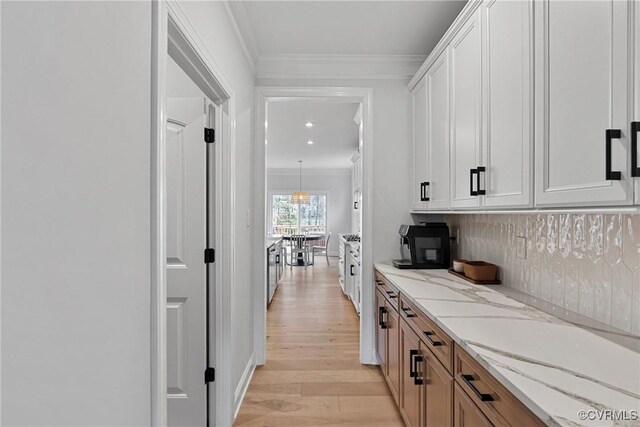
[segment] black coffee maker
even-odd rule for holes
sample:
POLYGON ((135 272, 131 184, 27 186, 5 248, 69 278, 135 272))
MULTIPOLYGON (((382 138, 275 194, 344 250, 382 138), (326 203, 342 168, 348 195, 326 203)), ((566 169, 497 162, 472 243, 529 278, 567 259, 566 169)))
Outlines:
POLYGON ((392 261, 394 266, 401 269, 448 269, 450 266, 450 246, 449 229, 446 223, 442 222, 437 222, 430 223, 426 222, 419 225, 401 225, 399 230, 400 238, 400 251, 402 259, 397 259, 392 261))

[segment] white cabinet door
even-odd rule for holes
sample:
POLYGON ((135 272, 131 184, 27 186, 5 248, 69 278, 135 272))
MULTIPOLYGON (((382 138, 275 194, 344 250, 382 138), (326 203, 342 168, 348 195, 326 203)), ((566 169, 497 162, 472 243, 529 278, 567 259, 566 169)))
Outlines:
POLYGON ((531 115, 533 111, 531 94, 533 87, 531 80, 533 75, 531 67, 532 44, 531 1, 519 1, 489 0, 482 7, 483 61, 483 95, 484 165, 486 169, 486 193, 483 204, 488 207, 527 207, 532 205, 533 193, 532 187, 533 177, 532 163, 533 134, 531 115))
POLYGON ((471 170, 476 170, 481 163, 481 49, 480 15, 478 11, 462 26, 450 44, 451 66, 451 135, 450 148, 451 208, 477 207, 482 203, 478 195, 473 193, 478 190, 475 185, 477 174, 472 174, 471 170))
POLYGON ((414 90, 412 97, 413 99, 413 179, 411 184, 412 192, 411 198, 414 210, 422 210, 426 209, 427 205, 425 193, 426 192, 427 172, 427 92, 425 83, 426 79, 423 79, 414 90))
POLYGON ((427 92, 426 114, 427 118, 426 139, 426 167, 427 175, 425 191, 429 199, 427 209, 449 209, 449 194, 450 170, 449 153, 450 124, 449 95, 449 57, 447 48, 429 69, 425 77, 425 84, 427 92))
POLYGON ((534 7, 536 27, 535 41, 536 133, 535 139, 536 161, 536 206, 576 206, 623 205, 632 203, 632 182, 630 178, 629 143, 630 107, 633 93, 629 84, 631 57, 628 50, 632 34, 629 21, 632 1, 599 0, 581 2, 559 1, 535 2, 534 7), (606 176, 606 142, 605 133, 608 129, 620 130, 620 135, 611 134, 610 176, 606 176))

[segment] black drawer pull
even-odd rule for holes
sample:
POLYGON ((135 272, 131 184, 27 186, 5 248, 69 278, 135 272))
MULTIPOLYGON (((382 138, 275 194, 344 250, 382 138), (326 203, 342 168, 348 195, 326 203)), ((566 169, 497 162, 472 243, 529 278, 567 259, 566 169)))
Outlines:
POLYGON ((390 298, 397 298, 397 295, 392 292, 394 291, 386 290, 386 292, 390 298))
POLYGON ((481 186, 481 182, 482 182, 485 175, 486 169, 484 166, 478 166, 476 170, 477 170, 477 195, 485 195, 486 193, 484 186, 481 186), (482 173, 482 178, 481 176, 482 173))
POLYGON ((408 318, 412 318, 417 316, 415 315, 417 314, 409 312, 411 309, 407 307, 403 307, 402 310, 408 318))
POLYGON ((415 378, 416 374, 416 372, 414 366, 414 357, 418 355, 418 350, 416 349, 411 349, 409 353, 409 377, 411 378, 415 378))
POLYGON ((638 133, 640 133, 640 122, 632 122, 631 125, 631 177, 640 177, 640 166, 638 166, 638 133))
POLYGON ((420 201, 430 201, 428 188, 430 187, 430 183, 428 182, 423 182, 421 183, 420 184, 420 201))
POLYGON ((424 383, 422 378, 418 375, 418 363, 420 363, 424 361, 424 359, 422 355, 418 354, 414 356, 414 385, 421 385, 424 383))
POLYGON ((381 329, 387 329, 388 327, 386 323, 384 321, 384 314, 388 313, 387 312, 386 307, 381 306, 380 308, 379 306, 379 314, 378 312, 379 318, 379 325, 381 329))
POLYGON ((612 139, 621 139, 621 133, 620 129, 606 129, 606 141, 605 166, 605 170, 606 180, 621 180, 621 171, 612 171, 612 139))
POLYGON ((374 282, 379 286, 383 286, 384 284, 384 282, 377 280, 374 282))
POLYGON ((478 170, 476 169, 470 169, 470 195, 473 196, 478 196, 478 191, 474 190, 474 174, 478 174, 478 170))
POLYGON ((460 375, 464 382, 481 401, 485 402, 494 400, 492 396, 489 394, 484 394, 479 392, 471 382, 475 380, 474 379, 473 375, 467 374, 462 374, 460 375))
POLYGON ((431 335, 435 335, 435 333, 433 332, 427 331, 423 331, 423 333, 431 345, 435 347, 436 346, 441 346, 445 344, 441 341, 434 341, 431 337, 431 335))

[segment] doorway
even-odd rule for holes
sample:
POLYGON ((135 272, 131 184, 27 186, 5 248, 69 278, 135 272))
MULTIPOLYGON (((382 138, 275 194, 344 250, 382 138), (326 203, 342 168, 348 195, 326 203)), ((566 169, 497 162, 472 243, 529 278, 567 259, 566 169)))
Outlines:
MULTIPOLYGON (((255 242, 264 242, 264 245, 256 245, 254 259, 265 259, 265 263, 256 263, 254 277, 267 277, 266 259, 263 254, 264 248, 269 246, 269 231, 274 225, 269 221, 271 217, 266 208, 272 203, 269 199, 270 194, 266 184, 267 165, 266 146, 270 143, 267 139, 268 119, 268 111, 274 104, 282 102, 321 102, 338 104, 352 103, 361 105, 361 120, 360 127, 362 145, 359 150, 362 161, 362 185, 360 191, 361 197, 357 205, 361 212, 361 237, 362 247, 360 255, 362 278, 362 284, 360 298, 359 359, 361 364, 377 364, 375 348, 374 293, 372 282, 372 259, 371 242, 372 234, 371 193, 372 135, 372 88, 309 88, 257 87, 256 92, 256 122, 255 171, 256 177, 255 190, 256 216, 255 242)), ((267 307, 267 286, 256 281, 255 317, 254 321, 256 341, 255 343, 257 364, 262 365, 266 363, 268 357, 266 349, 267 307)))
POLYGON ((231 340, 230 285, 233 281, 234 242, 231 237, 234 212, 232 193, 234 187, 235 135, 231 126, 235 119, 235 94, 177 3, 160 1, 153 4, 151 184, 152 188, 151 211, 152 236, 151 247, 151 421, 152 425, 230 425, 233 415, 230 344, 231 340), (173 80, 178 76, 183 85, 175 85, 173 80))

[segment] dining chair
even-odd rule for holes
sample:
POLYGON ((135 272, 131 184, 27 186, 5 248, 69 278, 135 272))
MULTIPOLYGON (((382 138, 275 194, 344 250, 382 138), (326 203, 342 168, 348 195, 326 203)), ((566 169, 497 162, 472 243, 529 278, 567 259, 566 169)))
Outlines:
POLYGON ((312 263, 316 264, 315 263, 315 256, 317 252, 320 255, 324 254, 326 258, 327 264, 328 266, 329 264, 328 251, 329 241, 331 237, 331 232, 329 232, 326 236, 323 245, 313 246, 312 251, 312 263))
POLYGON ((294 268, 293 267, 295 261, 296 265, 298 261, 298 254, 301 253, 303 254, 303 258, 305 269, 309 263, 309 248, 307 244, 307 236, 298 234, 296 235, 291 235, 290 242, 291 246, 290 263, 290 269, 294 268))

